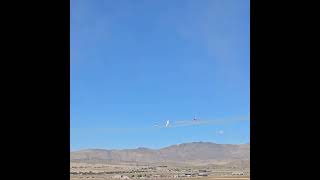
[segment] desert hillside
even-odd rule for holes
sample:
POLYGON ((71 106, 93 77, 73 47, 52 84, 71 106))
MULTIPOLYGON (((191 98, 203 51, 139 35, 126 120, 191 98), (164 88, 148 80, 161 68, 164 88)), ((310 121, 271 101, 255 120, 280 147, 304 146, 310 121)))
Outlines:
POLYGON ((70 157, 71 162, 120 162, 130 162, 153 163, 168 162, 175 163, 200 163, 223 162, 227 164, 238 164, 240 163, 249 166, 250 156, 250 144, 219 144, 208 142, 194 142, 192 143, 185 143, 171 146, 159 149, 138 148, 136 149, 112 150, 96 149, 90 149, 71 152, 70 157))

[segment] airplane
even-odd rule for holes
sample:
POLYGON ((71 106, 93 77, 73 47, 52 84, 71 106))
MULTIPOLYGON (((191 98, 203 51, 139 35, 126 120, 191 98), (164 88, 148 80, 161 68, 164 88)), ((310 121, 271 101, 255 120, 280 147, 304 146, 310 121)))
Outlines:
POLYGON ((195 122, 197 119, 195 115, 193 119, 195 122))
POLYGON ((169 123, 169 119, 168 121, 167 119, 165 127, 168 127, 170 122, 169 123))
POLYGON ((170 122, 171 121, 167 120, 165 125, 162 126, 157 123, 153 126, 157 127, 163 127, 168 128, 170 126, 170 122))
POLYGON ((232 122, 241 120, 245 120, 249 118, 243 117, 239 118, 223 119, 207 120, 199 119, 195 116, 190 120, 189 118, 189 120, 175 121, 171 122, 168 120, 167 119, 166 123, 159 123, 161 124, 160 126, 157 122, 154 126, 156 127, 163 128, 170 128, 186 126, 199 125, 210 124, 214 124, 228 122, 232 122))
MULTIPOLYGON (((167 128, 170 127, 170 122, 171 121, 167 120, 165 125, 163 126, 161 126, 157 123, 153 126, 157 127, 163 127, 167 128)), ((178 121, 174 122, 174 124, 188 123, 187 122, 189 121, 178 121)), ((198 121, 198 120, 195 115, 192 120, 193 121, 198 121)))
MULTIPOLYGON (((170 127, 170 120, 167 120, 165 125, 163 126, 162 127, 166 127, 166 128, 170 127)), ((192 120, 193 121, 197 121, 198 120, 195 115, 192 120)), ((159 126, 157 122, 154 126, 157 127, 161 127, 160 125, 159 126)), ((175 122, 176 125, 178 123, 179 124, 183 122, 184 121, 179 122, 180 121, 175 122)), ((184 122, 186 122, 185 120, 184 122)))

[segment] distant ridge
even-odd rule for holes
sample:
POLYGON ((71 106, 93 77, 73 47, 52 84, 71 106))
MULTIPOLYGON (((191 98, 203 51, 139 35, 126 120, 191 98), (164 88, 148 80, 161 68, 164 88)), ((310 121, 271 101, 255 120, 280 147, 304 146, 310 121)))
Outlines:
POLYGON ((224 162, 228 163, 237 161, 237 163, 243 163, 248 165, 250 160, 250 144, 218 144, 210 142, 193 142, 189 143, 185 143, 173 145, 166 147, 158 149, 152 149, 141 147, 134 149, 111 150, 101 149, 86 149, 73 152, 70 153, 70 161, 73 162, 129 162, 154 163, 166 162, 179 163, 199 163, 224 162))

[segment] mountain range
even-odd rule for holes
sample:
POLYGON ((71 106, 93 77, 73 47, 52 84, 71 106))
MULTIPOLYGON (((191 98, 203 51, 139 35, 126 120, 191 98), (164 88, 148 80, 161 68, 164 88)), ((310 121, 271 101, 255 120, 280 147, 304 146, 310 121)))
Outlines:
POLYGON ((250 165, 250 144, 218 144, 210 142, 194 142, 190 143, 186 143, 174 145, 159 149, 140 148, 134 149, 113 150, 99 149, 88 149, 72 152, 70 154, 70 162, 91 162, 114 163, 164 163, 201 163, 199 164, 207 163, 205 164, 211 163, 215 164, 219 162, 226 164, 230 163, 235 164, 245 164, 246 167, 250 165))

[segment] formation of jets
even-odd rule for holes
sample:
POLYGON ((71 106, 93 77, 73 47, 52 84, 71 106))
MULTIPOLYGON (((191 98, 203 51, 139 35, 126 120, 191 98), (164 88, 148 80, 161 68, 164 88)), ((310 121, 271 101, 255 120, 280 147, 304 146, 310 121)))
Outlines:
POLYGON ((243 117, 225 118, 220 119, 202 120, 204 119, 199 120, 195 115, 192 119, 188 120, 180 121, 176 121, 170 122, 170 120, 166 120, 164 124, 162 126, 161 124, 163 123, 153 125, 156 127, 162 128, 177 127, 189 126, 198 125, 218 124, 223 124, 228 123, 237 122, 250 119, 250 117, 243 116, 243 117))

